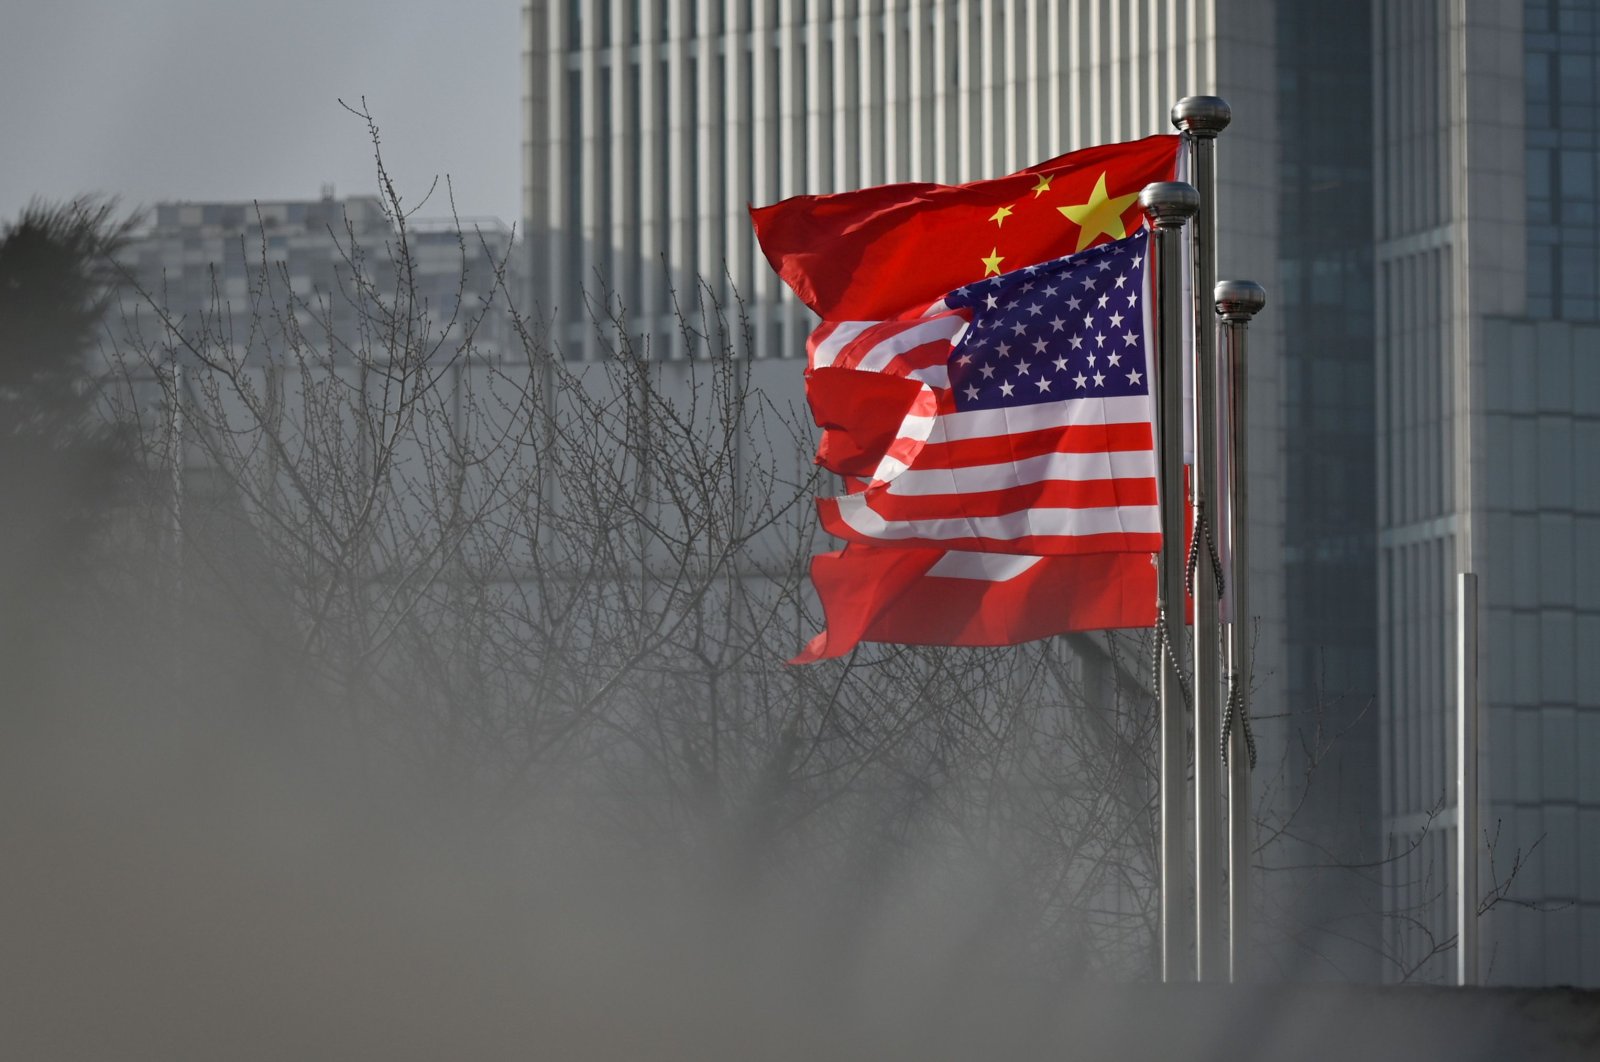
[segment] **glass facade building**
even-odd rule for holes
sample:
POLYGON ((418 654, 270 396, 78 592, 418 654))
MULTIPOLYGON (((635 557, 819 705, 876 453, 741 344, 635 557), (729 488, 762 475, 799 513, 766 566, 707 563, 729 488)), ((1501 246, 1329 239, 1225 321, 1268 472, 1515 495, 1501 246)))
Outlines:
MULTIPOLYGON (((1361 5, 1282 4, 1277 11, 1279 219, 1278 272, 1268 296, 1285 323, 1282 363, 1285 465, 1284 496, 1285 682, 1298 739, 1290 743, 1296 771, 1313 779, 1299 823, 1323 850, 1316 862, 1370 866, 1379 851, 1377 675, 1374 444, 1372 21, 1361 5)), ((1380 894, 1369 874, 1326 871, 1306 876, 1306 906, 1322 913, 1313 919, 1336 931, 1308 943, 1316 972, 1367 979, 1378 972, 1373 958, 1380 894)))
POLYGON ((1600 446, 1600 330, 1595 321, 1595 17, 1593 2, 1467 3, 1375 6, 1379 635, 1386 904, 1392 972, 1447 977, 1458 892, 1449 864, 1457 841, 1454 791, 1456 572, 1479 576, 1479 696, 1485 723, 1479 752, 1485 837, 1473 839, 1485 891, 1465 901, 1484 909, 1480 976, 1498 983, 1600 985, 1600 772, 1600 564, 1600 480, 1587 465, 1600 446))
POLYGON ((1600 166, 1600 14, 1591 0, 1527 0, 1524 6, 1527 217, 1527 312, 1530 317, 1577 321, 1600 320, 1600 275, 1595 262, 1600 249, 1600 218, 1597 214, 1597 170, 1600 166))

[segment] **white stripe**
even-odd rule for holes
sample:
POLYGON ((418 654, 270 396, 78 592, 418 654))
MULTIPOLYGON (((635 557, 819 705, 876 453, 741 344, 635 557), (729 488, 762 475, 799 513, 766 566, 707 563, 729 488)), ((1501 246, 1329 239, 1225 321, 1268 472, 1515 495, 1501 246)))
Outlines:
POLYGON ((863 371, 881 372, 895 356, 921 346, 942 341, 948 343, 950 339, 965 323, 959 316, 932 319, 897 332, 874 344, 856 367, 863 371))
POLYGON ((908 415, 902 421, 900 437, 916 439, 924 438, 937 443, 991 437, 1068 426, 1137 423, 1151 423, 1153 410, 1149 394, 1106 398, 1085 398, 996 409, 946 413, 939 416, 908 415))
POLYGON ((964 411, 942 414, 928 437, 931 443, 1006 435, 1067 426, 1136 423, 1151 423, 1152 405, 1148 394, 1102 398, 1087 397, 1046 403, 1026 404, 996 409, 964 411))
POLYGON ((945 390, 949 389, 948 365, 945 362, 907 373, 908 377, 923 382, 929 386, 945 390))
POLYGON ((1121 533, 1160 533, 1159 511, 1155 505, 1090 508, 1033 508, 1000 516, 950 518, 902 521, 888 521, 870 509, 863 495, 851 495, 836 499, 841 520, 863 537, 890 541, 917 537, 937 541, 971 537, 999 540, 1012 540, 1028 536, 1079 536, 1121 533))
POLYGON ((1118 479, 1150 479, 1156 476, 1156 462, 1153 450, 1081 453, 1050 453, 1008 462, 953 468, 903 470, 891 478, 890 492, 896 495, 921 496, 958 493, 971 494, 1044 481, 1088 481, 1118 479))
POLYGON ((812 354, 812 368, 820 368, 832 365, 839 353, 848 343, 877 322, 869 321, 844 321, 836 324, 832 332, 823 340, 817 344, 812 354))
MULTIPOLYGON (((909 466, 895 458, 885 455, 875 468, 872 478, 879 482, 890 482, 905 474, 909 466)), ((928 420, 931 418, 916 418, 920 420, 928 420)), ((901 438, 906 438, 903 433, 901 438)))
MULTIPOLYGON (((925 368, 910 371, 907 375, 912 378, 917 379, 932 387, 948 391, 950 387, 948 357, 943 361, 925 368)), ((970 326, 969 322, 963 318, 954 332, 948 339, 952 350, 958 345, 970 326)))
POLYGON ((1006 582, 1019 576, 1040 562, 1043 557, 964 551, 947 551, 924 575, 931 577, 960 578, 996 582, 1006 582))
POLYGON ((898 432, 898 437, 904 439, 929 439, 941 418, 933 415, 925 416, 912 414, 904 417, 898 432))

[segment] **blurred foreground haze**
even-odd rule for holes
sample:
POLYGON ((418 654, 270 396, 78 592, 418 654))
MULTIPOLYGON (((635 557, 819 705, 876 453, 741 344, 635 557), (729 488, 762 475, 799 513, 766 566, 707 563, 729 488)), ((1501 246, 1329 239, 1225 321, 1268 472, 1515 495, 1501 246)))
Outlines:
MULTIPOLYGON (((138 296, 105 356, 116 482, 63 475, 79 438, 6 434, 0 588, 0 1058, 1091 1058, 1600 1057, 1600 1014, 1592 993, 1292 987, 1341 972, 1306 925, 1343 916, 1291 881, 1282 849, 1263 848, 1260 939, 1275 942, 1266 987, 1240 991, 1155 986, 1149 646, 1131 633, 991 651, 870 647, 848 661, 799 670, 782 663, 821 622, 803 579, 813 540, 810 423, 795 406, 799 361, 751 358, 751 331, 681 284, 681 314, 642 342, 601 313, 563 321, 597 360, 567 363, 534 319, 490 355, 473 315, 517 289, 491 261, 510 245, 474 249, 474 298, 407 303, 392 201, 367 241, 337 358, 320 346, 321 305, 251 258, 236 262, 227 304, 186 306, 180 321, 138 296)), ((158 201, 312 199, 327 181, 344 197, 378 189, 363 124, 337 103, 367 100, 406 210, 448 172, 460 215, 519 216, 520 5, 502 0, 400 10, 368 0, 273 5, 67 0, 12 5, 0 25, 0 222, 37 197, 120 194, 125 209, 158 201)), ((1263 837, 1293 837, 1274 809, 1336 778, 1263 757, 1263 837)), ((1380 871, 1330 857, 1327 894, 1376 919, 1380 871)), ((1429 870, 1402 882, 1432 918, 1449 896, 1429 870)), ((1413 976, 1407 955, 1384 955, 1381 977, 1413 976)), ((449 214, 442 183, 423 215, 449 214)), ((1428 937, 1439 970, 1450 942, 1428 937)), ((0 354, 16 336, 0 313, 0 354)))

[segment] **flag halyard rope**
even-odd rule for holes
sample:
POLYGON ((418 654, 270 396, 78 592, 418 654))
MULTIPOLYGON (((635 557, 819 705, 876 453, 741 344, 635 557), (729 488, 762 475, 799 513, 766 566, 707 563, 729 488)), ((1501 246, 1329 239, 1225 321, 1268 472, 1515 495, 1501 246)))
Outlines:
POLYGON ((1196 499, 1194 503, 1194 525, 1185 567, 1185 591, 1191 598, 1194 594, 1194 582, 1199 563, 1200 545, 1203 535, 1216 583, 1218 600, 1225 594, 1225 581, 1219 552, 1215 543, 1204 499, 1196 499))
POLYGON ((1161 665, 1164 658, 1170 664, 1177 682, 1185 711, 1191 710, 1191 700, 1189 686, 1175 648, 1165 605, 1159 604, 1151 662, 1152 690, 1159 690, 1161 665))
POLYGON ((1229 671, 1228 688, 1220 740, 1220 752, 1225 763, 1228 758, 1228 747, 1231 730, 1236 718, 1242 730, 1247 749, 1249 766, 1254 769, 1257 762, 1257 749, 1249 716, 1243 705, 1243 685, 1237 671, 1229 671))

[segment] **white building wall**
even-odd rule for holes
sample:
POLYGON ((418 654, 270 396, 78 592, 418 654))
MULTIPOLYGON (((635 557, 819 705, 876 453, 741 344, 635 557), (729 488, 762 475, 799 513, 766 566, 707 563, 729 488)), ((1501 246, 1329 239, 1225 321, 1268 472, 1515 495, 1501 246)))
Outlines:
POLYGON ((1193 0, 1128 2, 1017 0, 525 0, 525 216, 536 258, 534 295, 570 357, 593 358, 602 352, 587 316, 609 296, 633 332, 676 335, 660 262, 683 305, 699 277, 723 306, 737 294, 769 324, 758 336, 758 354, 798 355, 808 328, 776 288, 748 223, 745 205, 901 180, 955 183, 1001 174, 1078 147, 1170 131, 1166 110, 1178 96, 1214 89, 1218 39, 1211 4, 1193 0))

